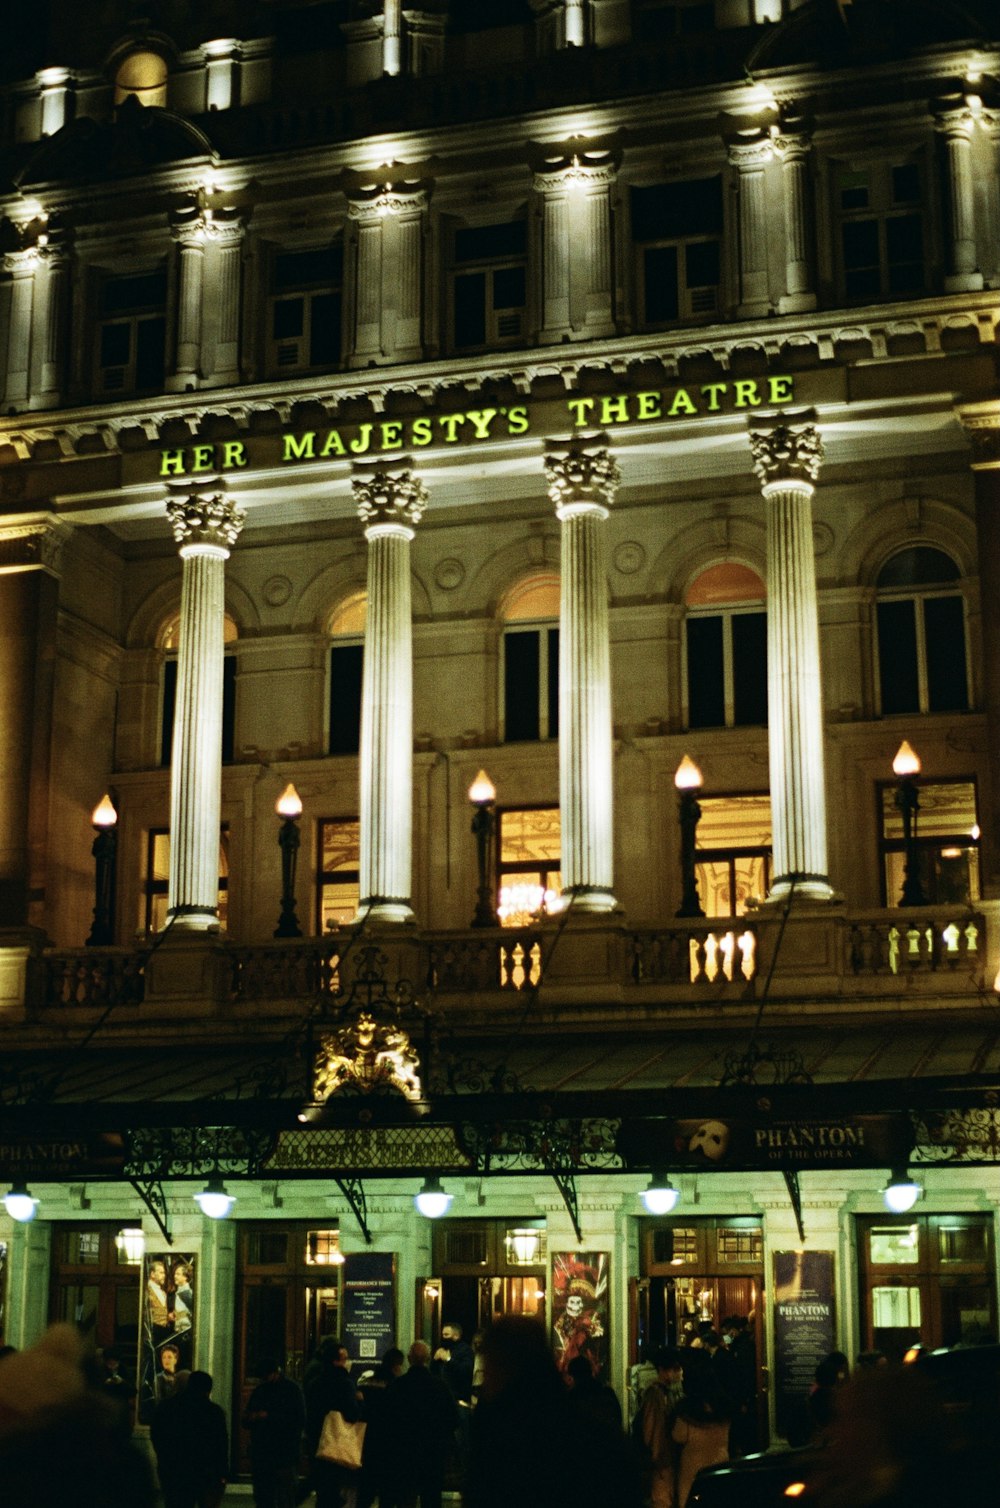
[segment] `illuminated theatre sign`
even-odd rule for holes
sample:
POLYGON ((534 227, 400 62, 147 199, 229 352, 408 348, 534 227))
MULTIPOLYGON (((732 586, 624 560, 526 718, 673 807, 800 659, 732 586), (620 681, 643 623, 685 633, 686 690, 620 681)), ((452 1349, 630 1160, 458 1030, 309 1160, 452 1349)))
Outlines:
MULTIPOLYGON (((653 422, 691 419, 712 415, 778 408, 795 402, 794 381, 788 374, 605 395, 573 395, 560 400, 525 404, 488 406, 402 418, 381 418, 323 428, 283 432, 278 438, 277 459, 284 464, 378 456, 436 446, 471 445, 534 434, 542 438, 571 431, 613 430, 653 422)), ((160 451, 160 476, 184 476, 237 470, 250 464, 247 441, 229 440, 160 451)), ((261 436, 253 444, 270 450, 276 438, 261 436)))

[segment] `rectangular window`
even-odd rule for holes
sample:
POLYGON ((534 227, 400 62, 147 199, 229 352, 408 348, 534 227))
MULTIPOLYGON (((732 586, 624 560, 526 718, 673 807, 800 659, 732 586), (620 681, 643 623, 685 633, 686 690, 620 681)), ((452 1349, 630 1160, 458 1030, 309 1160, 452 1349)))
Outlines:
POLYGON ((525 337, 527 302, 526 222, 520 219, 493 225, 455 229, 453 243, 452 300, 452 339, 455 350, 489 349, 520 344, 525 337))
MULTIPOLYGON (((168 769, 171 763, 176 709, 177 674, 177 658, 172 656, 164 660, 162 674, 161 733, 160 744, 160 765, 168 769)), ((223 694, 221 759, 223 763, 232 763, 234 759, 237 661, 234 655, 226 655, 223 664, 223 694)))
MULTIPOLYGON (((929 904, 968 905, 979 899, 979 834, 976 785, 972 779, 932 782, 919 781, 915 839, 921 886, 929 904)), ((905 876, 905 858, 902 813, 896 801, 898 787, 893 782, 880 785, 884 902, 889 906, 899 905, 905 876)))
POLYGON ((309 250, 276 252, 271 265, 269 296, 270 318, 269 341, 269 364, 276 374, 334 367, 340 364, 343 278, 343 249, 339 243, 330 246, 309 250))
POLYGON ((721 239, 723 224, 721 181, 720 177, 631 189, 633 239, 637 249, 639 294, 642 323, 648 328, 711 316, 718 312, 721 277, 721 239))
POLYGON ((860 1216, 858 1249, 862 1317, 862 1349, 881 1349, 891 1362, 898 1361, 909 1346, 918 1343, 928 1349, 976 1344, 992 1337, 996 1322, 991 1216, 980 1215, 860 1216))
MULTIPOLYGON (((148 835, 145 876, 143 890, 143 912, 141 922, 148 936, 160 932, 166 924, 167 918, 170 847, 169 831, 164 830, 151 830, 148 835)), ((228 829, 224 824, 220 833, 220 849, 218 903, 220 927, 225 930, 227 917, 229 856, 228 852, 229 836, 228 829)))
POLYGON ((561 836, 560 815, 558 807, 503 810, 497 813, 498 833, 498 915, 503 926, 526 926, 537 915, 550 908, 561 892, 561 836))
POLYGON ((360 857, 360 824, 357 817, 322 819, 318 827, 318 846, 319 862, 317 880, 318 930, 323 933, 332 926, 350 925, 358 914, 360 895, 359 871, 360 857))
POLYGON ((554 627, 507 629, 503 637, 504 665, 504 738, 506 742, 533 741, 556 738, 558 734, 559 682, 559 629, 554 627))
POLYGON ((848 300, 860 302, 885 297, 908 297, 926 291, 926 274, 921 175, 919 164, 912 162, 893 165, 885 162, 857 165, 840 164, 834 169, 835 206, 840 225, 840 253, 844 295, 848 300))
POLYGON ((358 754, 360 739, 363 664, 363 644, 335 644, 331 647, 330 660, 329 754, 358 754))
POLYGON ((769 889, 771 852, 771 816, 769 795, 699 796, 702 814, 696 834, 696 875, 702 908, 708 917, 725 917, 743 915, 750 900, 763 900, 769 889))
POLYGON ((166 318, 167 281, 165 268, 149 272, 120 277, 106 277, 101 284, 98 309, 97 386, 99 394, 137 395, 162 391, 165 375, 166 318))

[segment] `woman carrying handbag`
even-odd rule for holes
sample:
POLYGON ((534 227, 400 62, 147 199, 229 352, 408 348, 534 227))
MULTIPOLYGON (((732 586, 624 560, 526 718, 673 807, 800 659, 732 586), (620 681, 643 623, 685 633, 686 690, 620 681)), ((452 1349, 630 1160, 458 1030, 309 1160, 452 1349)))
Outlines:
POLYGON ((320 1368, 306 1386, 306 1432, 316 1494, 316 1508, 354 1508, 363 1439, 362 1405, 349 1374, 349 1355, 344 1346, 335 1343, 321 1351, 320 1368))

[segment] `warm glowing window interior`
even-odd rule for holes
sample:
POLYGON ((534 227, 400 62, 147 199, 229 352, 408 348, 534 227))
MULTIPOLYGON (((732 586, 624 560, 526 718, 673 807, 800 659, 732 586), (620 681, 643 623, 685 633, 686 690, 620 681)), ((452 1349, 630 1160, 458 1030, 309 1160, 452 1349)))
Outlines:
POLYGON ((735 561, 728 561, 713 565, 702 572, 691 582, 685 594, 685 602, 688 607, 699 607, 763 601, 765 597, 765 586, 759 575, 747 566, 735 561))
POLYGON ((342 601, 332 614, 329 622, 328 633, 332 636, 356 636, 364 634, 366 620, 367 596, 365 590, 354 592, 342 601))
POLYGON ((560 581, 555 575, 529 578, 513 589, 506 600, 503 611, 503 619, 508 622, 545 619, 558 619, 560 603, 560 581))
MULTIPOLYGON (((920 782, 917 787, 916 849, 921 885, 929 903, 966 904, 979 899, 979 832, 975 783, 971 779, 941 782, 920 782)), ((903 837, 902 812, 896 803, 897 785, 890 783, 880 788, 886 904, 897 905, 902 894, 906 858, 903 837)))
POLYGON ((143 106, 165 107, 167 102, 167 84, 168 70, 166 60, 158 53, 148 50, 141 50, 129 54, 119 66, 115 78, 115 105, 119 106, 132 94, 143 106))
POLYGON ((702 907, 709 918, 742 915, 750 901, 763 899, 768 892, 771 848, 771 816, 769 795, 760 794, 711 797, 699 796, 702 815, 698 825, 696 874, 702 907))
POLYGON ((509 810, 499 812, 498 870, 499 874, 498 915, 503 926, 526 926, 532 918, 552 908, 561 891, 561 833, 559 808, 552 807, 509 810))
POLYGON ((306 1233, 305 1261, 307 1265, 339 1265, 342 1260, 340 1249, 340 1240, 339 1229, 327 1229, 323 1230, 311 1230, 306 1233))
MULTIPOLYGON (((176 652, 179 646, 180 618, 179 611, 170 616, 162 626, 157 641, 158 647, 169 652, 176 652)), ((229 614, 225 614, 223 622, 223 637, 224 643, 229 644, 236 642, 238 638, 238 631, 236 623, 229 614)))
POLYGON ((322 819, 319 823, 318 922, 321 933, 331 927, 350 924, 357 917, 360 897, 359 874, 360 850, 360 824, 357 818, 322 819))
MULTIPOLYGON (((143 901, 144 913, 143 920, 147 934, 159 933, 166 924, 170 854, 170 834, 164 830, 152 830, 148 836, 147 862, 143 901)), ((220 834, 218 906, 220 926, 225 929, 227 919, 229 858, 228 853, 229 834, 227 828, 223 827, 220 834)))

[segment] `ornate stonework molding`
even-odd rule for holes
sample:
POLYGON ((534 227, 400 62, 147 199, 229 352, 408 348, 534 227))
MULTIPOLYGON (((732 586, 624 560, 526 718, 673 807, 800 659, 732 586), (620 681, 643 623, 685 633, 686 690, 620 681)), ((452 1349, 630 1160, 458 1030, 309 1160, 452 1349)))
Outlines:
POLYGON ((762 487, 792 483, 805 483, 813 487, 818 477, 824 453, 818 430, 812 423, 793 427, 781 423, 768 431, 750 431, 750 442, 753 458, 753 468, 762 487))
POLYGON ((245 522, 245 511, 221 492, 188 492, 170 497, 165 505, 175 540, 181 548, 200 545, 212 546, 227 551, 236 543, 245 522))
POLYGON ((67 526, 52 518, 25 523, 0 526, 0 573, 17 572, 28 570, 43 570, 56 577, 61 574, 62 551, 71 531, 67 526))
POLYGON ((994 405, 983 407, 957 409, 956 412, 972 450, 971 466, 973 470, 1000 469, 1000 406, 994 405))
POLYGON ((395 524, 410 529, 418 523, 427 505, 428 495, 425 486, 410 468, 412 463, 409 457, 401 457, 392 465, 378 464, 365 468, 362 463, 356 463, 351 479, 358 515, 367 530, 378 525, 395 524))
POLYGON ((607 445, 607 436, 602 434, 586 439, 575 437, 567 441, 550 441, 544 461, 549 495, 560 518, 565 509, 587 504, 605 510, 611 507, 621 479, 619 467, 607 445))
POLYGON ((427 209, 432 185, 421 164, 411 165, 393 162, 365 174, 347 171, 341 176, 341 186, 347 198, 349 218, 359 221, 371 221, 397 214, 422 212, 427 209))
POLYGON ((534 146, 532 150, 533 182, 536 190, 544 193, 572 187, 581 188, 607 187, 615 182, 621 160, 621 152, 612 147, 579 139, 573 139, 566 143, 558 145, 534 146))
POLYGON ((747 170, 763 166, 774 160, 776 148, 774 139, 766 131, 750 139, 732 139, 727 142, 727 149, 730 162, 740 170, 747 170))

